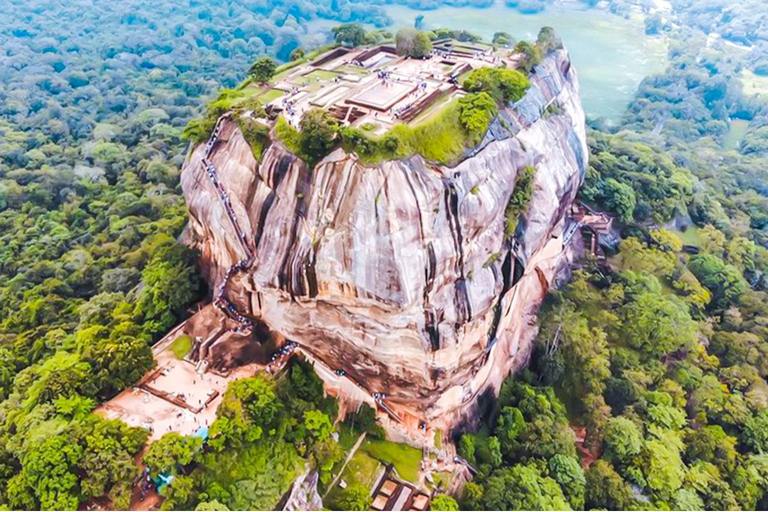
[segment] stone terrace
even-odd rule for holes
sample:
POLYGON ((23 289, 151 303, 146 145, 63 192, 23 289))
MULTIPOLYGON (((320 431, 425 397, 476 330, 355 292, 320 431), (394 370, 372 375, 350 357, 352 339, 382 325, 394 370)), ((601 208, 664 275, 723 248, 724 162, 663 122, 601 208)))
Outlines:
POLYGON ((268 115, 273 118, 281 114, 296 128, 303 113, 312 107, 321 107, 332 113, 341 124, 362 127, 373 133, 384 133, 396 123, 424 120, 439 109, 431 108, 463 93, 458 86, 461 76, 473 69, 498 66, 515 67, 515 57, 508 57, 509 50, 495 50, 489 45, 478 43, 465 43, 452 40, 434 41, 434 50, 429 58, 421 60, 398 56, 392 46, 385 45, 360 49, 335 48, 308 63, 297 66, 277 75, 270 88, 258 95, 265 104, 268 115))

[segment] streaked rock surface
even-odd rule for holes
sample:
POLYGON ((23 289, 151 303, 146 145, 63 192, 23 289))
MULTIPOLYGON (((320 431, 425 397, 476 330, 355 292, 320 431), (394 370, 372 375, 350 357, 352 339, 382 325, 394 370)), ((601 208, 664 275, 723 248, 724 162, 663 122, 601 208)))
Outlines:
MULTIPOLYGON (((229 195, 241 228, 256 247, 254 265, 231 280, 227 297, 243 312, 259 319, 333 369, 342 369, 368 392, 386 392, 389 403, 409 421, 424 421, 446 429, 457 424, 485 390, 496 391, 506 374, 528 362, 536 311, 548 288, 571 257, 570 247, 564 247, 565 215, 584 177, 587 161, 585 125, 576 75, 564 50, 548 55, 532 78, 532 87, 520 102, 502 111, 483 142, 455 167, 435 166, 419 156, 368 167, 338 148, 312 170, 275 141, 269 144, 259 165, 234 121, 226 121, 210 158, 229 195), (504 213, 519 171, 528 164, 537 167, 533 199, 512 243, 504 238, 504 213)), ((195 149, 183 167, 182 186, 191 215, 186 240, 199 251, 211 287, 217 287, 230 266, 245 257, 234 227, 200 164, 204 147, 195 149)))

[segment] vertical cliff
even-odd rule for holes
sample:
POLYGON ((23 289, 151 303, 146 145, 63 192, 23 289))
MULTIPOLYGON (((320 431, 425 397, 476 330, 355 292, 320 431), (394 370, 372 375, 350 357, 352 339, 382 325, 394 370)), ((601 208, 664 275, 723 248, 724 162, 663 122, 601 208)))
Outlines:
POLYGON ((536 309, 571 253, 566 242, 574 234, 565 216, 583 179, 588 151, 577 77, 564 49, 548 55, 531 78, 532 85, 522 100, 501 111, 482 143, 454 167, 437 166, 418 156, 365 167, 356 156, 337 149, 312 169, 272 139, 258 163, 234 120, 222 120, 214 147, 197 146, 183 167, 182 185, 190 213, 187 241, 201 252, 207 277, 215 290, 226 281, 226 296, 238 313, 259 320, 332 369, 347 372, 343 378, 325 377, 332 388, 344 379, 370 393, 386 393, 388 404, 406 421, 423 421, 445 428, 455 425, 485 390, 496 390, 507 373, 528 362, 536 309), (528 165, 536 168, 533 197, 513 239, 505 237, 505 212, 519 172, 528 165), (212 183, 203 165, 205 158, 216 168, 217 186, 212 183), (242 260, 241 271, 227 271, 242 260), (229 205, 221 200, 223 189, 229 205))

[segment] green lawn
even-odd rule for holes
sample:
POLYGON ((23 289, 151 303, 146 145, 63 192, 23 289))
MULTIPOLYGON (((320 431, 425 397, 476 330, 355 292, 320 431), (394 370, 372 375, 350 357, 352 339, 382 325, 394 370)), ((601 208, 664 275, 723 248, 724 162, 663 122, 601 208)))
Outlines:
POLYGON ((749 121, 738 119, 731 120, 729 131, 725 136, 723 145, 727 149, 731 149, 736 150, 746 134, 749 128, 749 121))
MULTIPOLYGON (((380 462, 361 449, 357 451, 350 461, 347 465, 339 481, 344 481, 349 486, 355 484, 360 484, 370 489, 373 485, 378 474, 381 466, 380 462)), ((324 500, 324 503, 332 509, 335 509, 334 503, 338 498, 342 490, 337 483, 324 500)))
POLYGON ((675 234, 679 237, 684 244, 689 245, 700 246, 701 242, 700 229, 695 226, 691 226, 684 231, 674 230, 675 234))
POLYGON ((418 481, 418 473, 420 469, 420 463, 422 456, 422 451, 418 449, 405 444, 395 443, 390 441, 366 438, 358 452, 364 451, 373 458, 385 463, 392 464, 400 477, 407 481, 414 482, 418 481))
POLYGON ((262 104, 266 104, 274 100, 283 96, 285 92, 278 89, 271 89, 258 97, 262 104))
POLYGON ((430 105, 415 117, 411 122, 412 125, 418 124, 427 120, 433 116, 437 113, 448 103, 454 98, 451 94, 444 94, 436 100, 430 105))
POLYGON ((180 336, 173 342, 169 348, 173 352, 175 357, 180 360, 184 358, 191 350, 193 341, 191 337, 187 336, 180 336))
POLYGON ((768 96, 768 76, 757 75, 748 70, 745 70, 740 73, 739 77, 743 84, 743 91, 745 96, 749 96, 756 94, 763 96, 768 96))
POLYGON ((337 428, 339 435, 339 443, 343 449, 347 452, 352 448, 361 434, 359 431, 351 429, 347 424, 341 423, 337 428))
POLYGON ((329 81, 334 79, 338 74, 334 72, 320 69, 316 69, 307 75, 300 77, 304 79, 315 80, 319 78, 320 80, 329 81))

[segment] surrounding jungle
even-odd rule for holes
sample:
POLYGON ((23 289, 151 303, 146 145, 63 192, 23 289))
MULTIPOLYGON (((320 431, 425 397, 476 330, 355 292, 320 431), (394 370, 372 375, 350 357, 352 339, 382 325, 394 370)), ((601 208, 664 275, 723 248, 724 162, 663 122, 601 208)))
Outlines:
MULTIPOLYGON (((301 0, 186 1, 8 0, 0 22, 0 509, 76 509, 104 499, 114 508, 128 508, 141 463, 150 473, 176 476, 163 504, 164 509, 271 509, 307 463, 318 468, 324 486, 342 457, 349 430, 368 432, 371 454, 383 443, 371 411, 364 410, 335 427, 336 403, 323 397, 320 383, 310 367, 297 363, 280 379, 257 377, 230 385, 205 451, 198 439, 169 434, 146 449, 147 432, 90 414, 96 406, 137 381, 154 363, 150 347, 208 293, 195 268, 196 255, 177 242, 188 217, 179 186, 179 173, 188 145, 183 128, 199 115, 218 90, 236 86, 257 58, 266 54, 282 63, 298 50, 332 44, 337 24, 359 23, 373 39, 387 37, 389 1, 301 0)), ((580 199, 615 216, 622 238, 604 248, 606 259, 586 261, 566 287, 550 296, 539 318, 540 331, 529 371, 508 380, 477 432, 456 433, 458 452, 480 471, 458 497, 438 496, 434 506, 484 510, 525 509, 764 509, 768 504, 768 61, 768 4, 760 0, 585 1, 584 9, 607 10, 617 17, 641 17, 647 35, 664 39, 669 51, 666 71, 645 78, 618 124, 590 118, 590 166, 580 199)), ((398 0, 425 15, 443 6, 483 9, 491 0, 398 0)), ((371 503, 352 487, 330 503, 338 509, 365 509, 371 503)), ((556 0, 506 0, 509 8, 528 14, 556 8, 556 0)))

